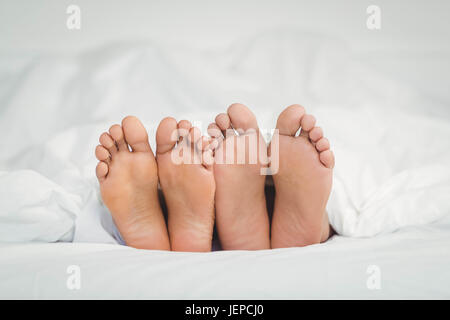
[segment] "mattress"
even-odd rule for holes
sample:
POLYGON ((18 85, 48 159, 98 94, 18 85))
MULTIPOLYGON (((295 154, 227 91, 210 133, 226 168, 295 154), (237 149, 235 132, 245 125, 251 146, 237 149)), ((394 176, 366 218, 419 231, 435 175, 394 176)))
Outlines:
POLYGON ((302 248, 295 248, 257 251, 220 251, 209 253, 187 253, 141 250, 115 244, 75 243, 40 243, 2 244, 0 259, 0 298, 7 299, 23 298, 30 299, 446 299, 450 298, 450 221, 426 227, 410 227, 394 233, 363 239, 336 236, 325 243, 302 248), (74 287, 69 284, 76 266, 79 277, 78 286, 74 287))

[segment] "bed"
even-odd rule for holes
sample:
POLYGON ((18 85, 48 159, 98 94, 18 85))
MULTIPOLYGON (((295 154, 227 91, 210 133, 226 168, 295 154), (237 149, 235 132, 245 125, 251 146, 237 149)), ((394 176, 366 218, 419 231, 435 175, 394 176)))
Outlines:
POLYGON ((43 54, 4 55, 0 67, 0 133, 3 137, 0 163, 0 299, 116 299, 336 299, 450 298, 450 144, 449 108, 447 103, 435 100, 380 73, 358 60, 344 43, 331 37, 300 31, 271 31, 242 39, 221 51, 207 51, 175 48, 147 42, 110 45, 72 55, 43 54), (338 234, 325 243, 307 247, 259 251, 217 251, 209 253, 182 253, 139 250, 124 246, 107 210, 101 201, 94 172, 95 164, 94 151, 99 134, 130 113, 140 117, 148 129, 152 148, 158 121, 168 115, 189 119, 204 131, 211 120, 233 102, 243 102, 255 111, 268 140, 279 111, 289 104, 300 103, 316 116, 330 140, 337 159, 332 194, 327 208, 332 225, 338 234), (70 283, 76 272, 80 276, 74 288, 70 283))
POLYGON ((326 243, 307 247, 248 252, 244 251, 220 251, 209 253, 181 253, 141 250, 119 245, 92 243, 34 243, 1 245, 0 299, 170 299, 441 299, 450 297, 448 284, 450 280, 450 221, 444 223, 425 227, 410 227, 397 232, 366 239, 358 239, 336 236, 326 243), (80 282, 76 289, 67 284, 73 274, 71 266, 79 267, 80 282), (380 277, 372 285, 373 276, 380 277))

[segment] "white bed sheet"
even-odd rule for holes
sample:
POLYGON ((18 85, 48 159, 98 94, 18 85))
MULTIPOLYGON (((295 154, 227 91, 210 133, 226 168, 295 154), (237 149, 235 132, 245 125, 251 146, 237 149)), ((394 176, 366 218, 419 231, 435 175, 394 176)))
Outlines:
POLYGON ((271 32, 240 40, 229 49, 218 52, 201 52, 178 48, 165 48, 153 44, 113 46, 75 56, 6 56, 0 59, 0 135, 7 138, 1 140, 0 167, 0 297, 59 298, 133 297, 140 298, 310 298, 449 297, 449 227, 444 222, 450 214, 450 125, 450 108, 388 79, 357 63, 342 43, 329 38, 301 32, 271 32), (333 189, 328 208, 331 223, 340 234, 354 238, 337 237, 328 243, 307 248, 254 252, 217 252, 205 255, 141 251, 117 245, 117 233, 108 212, 101 202, 94 170, 96 163, 93 152, 101 133, 126 115, 135 114, 144 120, 153 148, 156 127, 160 119, 168 115, 192 120, 204 129, 217 113, 236 101, 247 104, 257 113, 260 126, 265 129, 273 128, 278 113, 290 103, 301 103, 318 118, 331 142, 337 158, 333 189), (79 264, 83 271, 83 289, 75 293, 65 288, 66 269, 69 264, 79 264), (374 292, 366 288, 367 267, 373 264, 381 266, 384 289, 374 292), (79 243, 11 244, 32 241, 41 242, 74 241, 79 243))
POLYGON ((100 134, 129 114, 136 114, 146 124, 153 148, 157 124, 165 115, 189 119, 206 131, 207 125, 232 102, 238 101, 249 105, 258 116, 260 127, 264 130, 273 129, 278 115, 285 106, 301 102, 315 116, 331 142, 336 158, 333 189, 327 209, 333 226, 340 235, 365 237, 393 231, 408 225, 423 225, 437 220, 450 213, 450 166, 450 109, 402 85, 389 80, 357 62, 344 43, 321 35, 291 31, 275 31, 238 41, 227 50, 210 52, 145 44, 107 47, 75 56, 6 56, 0 64, 0 134, 8 138, 2 140, 2 150, 9 150, 0 154, 0 241, 79 241, 116 243, 116 236, 110 215, 101 203, 94 171, 96 163, 94 152, 100 134))
POLYGON ((362 299, 449 299, 450 293, 450 221, 425 227, 409 227, 397 232, 364 239, 334 237, 328 243, 301 248, 269 250, 252 252, 242 251, 222 251, 210 253, 182 253, 139 250, 120 245, 79 243, 54 243, 2 244, 0 259, 0 298, 55 299, 362 299), (66 271, 70 265, 80 266, 80 290, 69 290, 66 284, 69 275, 66 271), (374 264, 380 271, 380 289, 368 289, 367 283, 371 275, 367 272, 374 264))

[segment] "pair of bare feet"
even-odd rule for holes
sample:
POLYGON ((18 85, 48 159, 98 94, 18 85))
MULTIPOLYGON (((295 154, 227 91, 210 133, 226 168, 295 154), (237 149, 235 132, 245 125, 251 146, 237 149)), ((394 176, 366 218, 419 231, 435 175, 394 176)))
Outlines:
POLYGON ((185 120, 178 122, 170 117, 162 120, 156 132, 157 151, 155 157, 150 147, 146 130, 138 119, 131 116, 124 118, 121 125, 114 125, 100 136, 100 144, 96 149, 96 156, 99 161, 96 170, 103 201, 108 208, 126 244, 137 248, 182 251, 211 251, 214 223, 216 225, 222 248, 226 250, 251 250, 303 246, 326 241, 331 233, 325 208, 331 189, 334 160, 328 141, 319 127, 315 127, 315 119, 299 105, 288 106, 279 116, 276 127, 278 132, 268 147, 260 133, 255 116, 248 108, 240 104, 233 104, 208 127, 209 138, 202 136, 199 130, 185 120), (278 172, 272 176, 275 192, 273 219, 269 221, 265 193, 266 176, 261 174, 262 170, 269 166, 278 168, 278 172), (163 193, 168 212, 167 227, 158 195, 158 180, 163 193), (252 151, 250 140, 256 147, 256 153, 252 151), (277 158, 270 154, 274 150, 278 151, 277 158))

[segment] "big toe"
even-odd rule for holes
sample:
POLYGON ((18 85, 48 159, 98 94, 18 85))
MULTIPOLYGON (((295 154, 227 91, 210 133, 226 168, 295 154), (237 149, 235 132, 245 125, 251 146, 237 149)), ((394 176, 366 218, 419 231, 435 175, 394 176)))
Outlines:
POLYGON ((148 136, 147 132, 145 128, 138 118, 131 116, 126 116, 122 121, 122 126, 126 142, 130 145, 131 149, 135 152, 152 152, 148 140, 148 136))
POLYGON ((299 129, 300 128, 302 119, 305 113, 305 109, 299 105, 291 105, 282 111, 278 118, 276 127, 281 135, 285 135, 294 136, 299 129))
POLYGON ((245 132, 249 130, 258 130, 257 121, 255 115, 251 112, 249 108, 242 104, 236 103, 228 107, 227 113, 231 121, 233 128, 241 134, 240 130, 241 131, 245 132))
POLYGON ((178 139, 177 121, 171 117, 166 117, 161 121, 159 125, 156 133, 157 151, 158 154, 162 154, 172 150, 176 143, 178 139))

